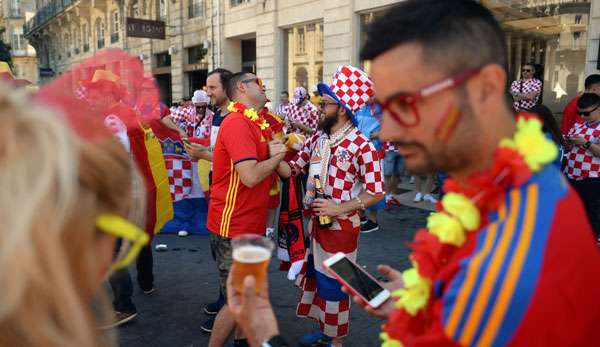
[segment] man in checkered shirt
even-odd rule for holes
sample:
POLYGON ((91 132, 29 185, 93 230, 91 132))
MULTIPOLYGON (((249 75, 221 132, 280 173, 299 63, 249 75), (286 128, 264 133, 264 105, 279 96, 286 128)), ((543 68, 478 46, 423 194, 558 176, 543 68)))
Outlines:
POLYGON ((515 81, 511 84, 510 91, 514 101, 513 106, 516 111, 527 110, 535 106, 541 93, 542 83, 539 79, 534 78, 535 69, 534 65, 531 63, 523 65, 522 70, 522 79, 515 81))
POLYGON ((288 105, 285 120, 292 132, 301 133, 307 135, 314 133, 317 129, 319 121, 319 115, 320 113, 316 106, 310 102, 306 89, 302 87, 297 87, 294 92, 294 101, 288 105))
POLYGON ((338 252, 343 252, 349 259, 356 260, 357 244, 361 226, 358 212, 382 200, 384 196, 383 181, 378 153, 371 141, 357 129, 354 113, 367 103, 373 93, 372 84, 368 77, 360 70, 351 66, 342 66, 336 71, 331 85, 319 84, 319 92, 323 97, 319 106, 322 116, 318 125, 320 130, 307 141, 300 152, 288 163, 282 162, 278 170, 279 174, 284 177, 308 172, 309 178, 304 203, 312 209, 313 216, 309 222, 312 238, 302 271, 296 283, 302 290, 301 300, 297 308, 297 316, 315 319, 319 323, 320 332, 303 336, 302 345, 312 345, 318 342, 331 342, 337 346, 348 332, 350 302, 348 296, 341 291, 340 283, 328 274, 322 265, 323 261, 338 252), (319 175, 327 199, 314 199, 314 175, 319 175), (331 216, 334 224, 329 228, 319 225, 317 215, 331 216))
POLYGON ((577 107, 579 114, 584 118, 584 123, 575 123, 568 133, 567 140, 573 145, 567 156, 567 164, 565 168, 565 172, 575 190, 578 192, 584 204, 591 226, 595 233, 597 240, 600 234, 600 96, 594 93, 585 93, 579 99, 577 103, 577 107))

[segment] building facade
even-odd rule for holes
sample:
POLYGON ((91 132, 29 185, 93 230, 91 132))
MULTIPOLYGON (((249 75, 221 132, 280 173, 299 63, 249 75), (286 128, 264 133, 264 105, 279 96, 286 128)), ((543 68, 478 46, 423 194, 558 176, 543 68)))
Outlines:
POLYGON ((34 0, 0 0, 0 28, 3 29, 2 40, 11 46, 12 66, 13 75, 18 79, 25 79, 29 81, 35 86, 38 82, 38 67, 36 53, 35 49, 29 43, 25 38, 23 27, 27 20, 34 16, 36 5, 34 0))
MULTIPOLYGON (((368 69, 368 63, 359 60, 360 45, 364 42, 366 26, 392 4, 402 0, 83 0, 37 0, 38 13, 25 27, 26 36, 37 50, 43 79, 50 79, 98 51, 111 47, 119 47, 139 56, 147 68, 157 78, 164 101, 171 102, 192 95, 194 90, 204 85, 207 72, 216 67, 255 72, 266 82, 269 97, 274 100, 281 91, 301 86, 311 89, 320 81, 328 80, 340 64, 351 64, 368 69), (166 22, 166 38, 162 40, 125 37, 125 16, 166 22)), ((506 30, 509 49, 510 79, 517 79, 522 64, 532 61, 538 65, 538 77, 544 81, 543 102, 559 113, 569 97, 582 89, 585 75, 598 71, 598 51, 600 31, 600 1, 576 0, 480 0, 493 11, 506 30)))

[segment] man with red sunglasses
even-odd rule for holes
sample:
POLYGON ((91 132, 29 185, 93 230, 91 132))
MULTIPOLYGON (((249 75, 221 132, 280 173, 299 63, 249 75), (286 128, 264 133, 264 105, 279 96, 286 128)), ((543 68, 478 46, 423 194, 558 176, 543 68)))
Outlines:
MULTIPOLYGON (((530 115, 518 114, 518 122, 506 96, 508 74, 506 40, 501 27, 493 14, 477 0, 405 0, 371 23, 361 57, 371 62, 371 75, 384 115, 380 136, 383 141, 392 141, 404 157, 406 168, 417 175, 442 171, 451 174, 446 185, 451 190, 442 199, 443 214, 435 214, 440 219, 429 219, 428 229, 418 231, 411 247, 413 268, 401 274, 388 266, 380 266, 380 272, 391 280, 382 284, 392 292, 392 298, 375 309, 367 307, 367 312, 387 320, 382 335, 385 346, 597 346, 600 342, 597 326, 600 319, 600 255, 581 202, 552 161, 558 150, 541 132, 541 124, 530 115), (513 145, 520 150, 509 150, 513 145)), ((234 300, 233 311, 251 340, 263 340, 279 333, 265 296, 252 295, 253 280, 248 278, 243 300, 234 300), (255 308, 262 320, 255 319, 254 312, 245 308, 255 308), (246 324, 258 321, 261 325, 246 324)))
MULTIPOLYGON (((512 138, 517 142, 523 138, 534 139, 523 127, 528 115, 518 114, 519 124, 505 97, 508 76, 506 41, 500 26, 490 11, 477 2, 469 0, 408 0, 395 7, 371 26, 361 56, 371 62, 371 74, 384 114, 381 133, 382 140, 393 142, 404 159, 407 170, 416 174, 429 174, 437 171, 448 172, 451 177, 447 186, 455 195, 447 194, 442 202, 445 216, 465 216, 450 207, 453 197, 464 196, 464 207, 472 203, 485 221, 468 234, 464 242, 451 243, 435 230, 437 220, 429 219, 428 228, 417 233, 411 260, 417 264, 417 274, 431 283, 426 302, 412 311, 419 295, 397 304, 405 309, 393 309, 393 300, 376 310, 366 309, 371 313, 390 318, 384 330, 386 340, 407 345, 463 346, 600 345, 600 338, 595 329, 600 316, 600 301, 597 296, 600 285, 600 256, 580 199, 550 160, 521 182, 515 175, 501 189, 498 185, 513 170, 502 160, 498 144, 512 138), (498 197, 497 204, 483 205, 481 196, 498 197)), ((391 279, 388 288, 394 290, 404 286, 410 291, 414 277, 400 274, 389 267, 382 267, 382 272, 391 279)), ((523 144, 521 151, 536 150, 536 146, 552 153, 553 145, 542 147, 546 137, 537 130, 538 145, 533 141, 523 144)), ((534 103, 539 93, 538 87, 521 98, 534 103)), ((533 67, 525 64, 524 78, 533 78, 533 67)), ((536 153, 538 158, 548 153, 536 153)))

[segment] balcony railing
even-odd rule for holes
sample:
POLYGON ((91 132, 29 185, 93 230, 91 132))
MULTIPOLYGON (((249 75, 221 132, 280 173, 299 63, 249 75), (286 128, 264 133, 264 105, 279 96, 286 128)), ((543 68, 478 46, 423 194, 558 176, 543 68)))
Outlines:
POLYGON ((110 41, 112 45, 113 44, 119 41, 119 34, 117 31, 116 33, 112 33, 110 37, 110 41))
POLYGON ((27 36, 34 30, 45 24, 54 17, 68 7, 74 3, 80 0, 50 0, 49 3, 37 11, 33 18, 30 19, 24 26, 25 37, 27 36))

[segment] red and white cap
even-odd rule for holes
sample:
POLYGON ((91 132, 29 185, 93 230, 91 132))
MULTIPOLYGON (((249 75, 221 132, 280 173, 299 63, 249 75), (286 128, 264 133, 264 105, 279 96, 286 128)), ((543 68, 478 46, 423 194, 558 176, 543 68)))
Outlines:
POLYGON ((334 99, 349 112, 352 120, 354 123, 354 113, 364 106, 368 104, 369 100, 374 96, 373 83, 365 72, 355 67, 347 65, 339 67, 333 76, 330 86, 323 83, 318 84, 318 90, 321 95, 327 94, 334 99))

